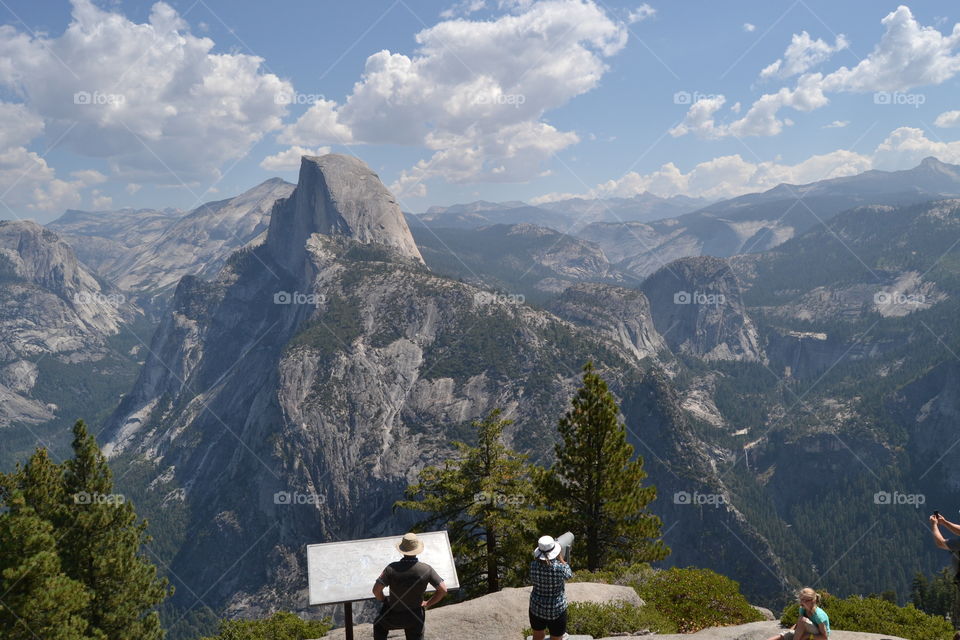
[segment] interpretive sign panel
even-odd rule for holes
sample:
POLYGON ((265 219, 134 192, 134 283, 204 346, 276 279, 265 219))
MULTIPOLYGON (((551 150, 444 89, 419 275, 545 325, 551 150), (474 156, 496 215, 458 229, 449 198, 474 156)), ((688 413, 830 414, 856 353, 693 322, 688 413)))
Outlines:
MULTIPOLYGON (((307 558, 309 594, 309 605, 341 603, 373 599, 372 588, 378 576, 386 565, 402 557, 395 545, 401 540, 402 535, 388 537, 307 545, 307 558)), ((445 582, 449 591, 460 587, 448 535, 446 531, 416 534, 424 544, 424 551, 417 556, 420 560, 431 565, 445 582)))

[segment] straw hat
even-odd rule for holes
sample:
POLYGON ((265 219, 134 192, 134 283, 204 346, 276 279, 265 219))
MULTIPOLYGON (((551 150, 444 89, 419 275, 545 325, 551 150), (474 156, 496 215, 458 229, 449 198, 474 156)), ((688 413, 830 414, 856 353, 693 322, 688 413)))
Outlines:
POLYGON ((424 543, 419 539, 415 533, 410 532, 404 535, 401 541, 395 545, 399 552, 405 556, 415 556, 424 550, 424 543))
POLYGON ((533 553, 534 557, 540 559, 545 558, 551 560, 559 556, 562 550, 561 546, 556 541, 553 537, 546 535, 538 539, 538 546, 533 553))

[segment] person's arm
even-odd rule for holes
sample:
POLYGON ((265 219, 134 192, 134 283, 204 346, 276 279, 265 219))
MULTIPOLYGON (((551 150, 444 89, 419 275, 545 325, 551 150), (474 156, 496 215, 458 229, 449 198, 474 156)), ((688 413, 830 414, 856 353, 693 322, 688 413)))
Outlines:
POLYGON ((817 635, 811 636, 808 640, 828 640, 828 637, 825 625, 826 624, 820 623, 816 625, 818 631, 817 635))
POLYGON ((956 535, 960 535, 960 525, 946 520, 941 514, 938 520, 938 524, 942 524, 951 532, 956 535))
POLYGON ((385 587, 388 586, 387 581, 387 569, 385 569, 376 580, 372 591, 375 598, 381 602, 385 602, 386 598, 383 592, 385 587))
POLYGON ((566 561, 562 553, 557 557, 563 569, 563 576, 565 580, 572 578, 572 569, 566 561))
POLYGON ((945 539, 939 529, 938 524, 938 518, 932 514, 929 519, 931 526, 931 532, 937 547, 946 550, 950 550, 945 539))
POLYGON ((441 581, 437 586, 434 595, 430 599, 423 603, 424 609, 427 609, 439 602, 445 597, 448 591, 445 582, 441 581))

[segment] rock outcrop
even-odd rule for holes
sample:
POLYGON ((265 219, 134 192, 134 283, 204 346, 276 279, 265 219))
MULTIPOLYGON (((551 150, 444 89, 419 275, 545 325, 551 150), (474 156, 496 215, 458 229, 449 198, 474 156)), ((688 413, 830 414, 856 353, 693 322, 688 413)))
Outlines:
POLYGON ((388 246, 404 257, 423 262, 405 219, 394 197, 383 185, 376 174, 357 158, 336 154, 329 154, 321 157, 303 156, 297 188, 290 197, 276 204, 272 213, 268 243, 272 256, 292 273, 296 272, 305 241, 314 233, 348 238, 363 244, 376 244, 388 246))
MULTIPOLYGON (((529 626, 528 612, 531 587, 519 588, 506 588, 499 592, 483 596, 460 603, 428 610, 425 639, 445 640, 456 637, 513 640, 519 640, 521 632, 529 626)), ((639 606, 644 604, 632 587, 595 583, 568 583, 565 588, 568 602, 612 603, 620 601, 639 606)), ((363 640, 373 639, 372 624, 361 624, 354 627, 354 639, 363 640)), ((345 637, 344 628, 333 629, 326 637, 332 640, 340 640, 345 637)))
POLYGON ((639 359, 653 357, 666 348, 666 344, 654 326, 648 301, 642 292, 608 285, 593 283, 580 283, 567 288, 551 306, 551 310, 557 315, 572 322, 592 328, 608 336, 630 351, 639 359))
POLYGON ((726 260, 708 257, 678 259, 659 270, 644 281, 641 288, 650 302, 655 327, 673 351, 712 360, 766 361, 758 333, 742 301, 739 283, 726 260))
MULTIPOLYGON (((599 640, 742 640, 765 640, 780 633, 784 629, 776 622, 765 621, 741 625, 735 625, 727 627, 712 627, 693 634, 658 634, 638 636, 619 636, 615 638, 604 638, 599 640)), ((907 640, 896 636, 846 631, 831 629, 830 640, 907 640)))

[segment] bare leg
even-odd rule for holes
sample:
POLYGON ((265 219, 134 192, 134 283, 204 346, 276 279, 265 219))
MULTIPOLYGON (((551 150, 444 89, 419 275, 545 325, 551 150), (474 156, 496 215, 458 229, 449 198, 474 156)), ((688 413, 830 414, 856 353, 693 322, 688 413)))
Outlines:
POLYGON ((542 630, 538 631, 534 630, 532 634, 532 636, 533 640, 544 640, 545 634, 545 630, 542 630))

